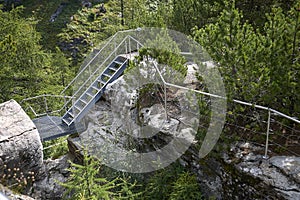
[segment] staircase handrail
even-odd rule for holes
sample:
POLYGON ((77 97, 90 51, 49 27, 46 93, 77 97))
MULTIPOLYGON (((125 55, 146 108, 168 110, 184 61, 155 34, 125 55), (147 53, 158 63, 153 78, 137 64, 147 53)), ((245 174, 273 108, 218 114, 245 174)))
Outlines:
MULTIPOLYGON (((80 71, 73 79, 64 89, 64 90, 61 91, 60 95, 63 95, 68 88, 73 85, 73 84, 82 73, 82 72, 86 70, 87 68, 98 56, 117 36, 120 33, 132 32, 133 30, 130 29, 130 30, 119 31, 110 38, 106 43, 96 54, 80 71)), ((141 43, 136 40, 140 45, 141 43)), ((129 36, 128 34, 127 36, 129 36)))
MULTIPOLYGON (((74 98, 71 96, 67 96, 51 94, 43 94, 41 95, 40 95, 23 99, 20 103, 21 105, 31 100, 38 99, 43 99, 45 104, 45 108, 47 109, 47 97, 61 98, 65 100, 65 102, 67 98, 70 99, 74 98)), ((29 106, 24 108, 25 112, 26 111, 29 109, 31 110, 36 117, 38 117, 46 115, 50 113, 52 114, 55 113, 59 113, 63 110, 61 108, 57 110, 54 110, 50 112, 41 113, 41 114, 36 112, 36 110, 32 108, 33 107, 29 105, 29 106)), ((65 106, 65 103, 64 104, 65 106)))
POLYGON ((60 95, 50 94, 44 94, 36 96, 23 99, 20 103, 22 103, 26 101, 28 101, 34 99, 45 97, 50 97, 65 98, 74 98, 71 96, 60 95))
POLYGON ((88 62, 72 80, 64 89, 65 90, 62 90, 60 94, 61 94, 61 95, 65 93, 65 92, 69 87, 73 85, 73 84, 77 79, 83 72, 84 71, 86 70, 91 63, 93 61, 94 61, 103 50, 104 49, 105 49, 110 42, 118 35, 116 33, 99 51, 100 52, 97 52, 95 56, 88 62))
MULTIPOLYGON (((116 51, 126 40, 126 39, 131 38, 132 38, 131 36, 127 35, 111 53, 106 58, 99 66, 89 77, 89 78, 85 80, 85 81, 77 90, 72 96, 72 99, 74 99, 76 94, 78 94, 78 93, 89 80, 90 82, 91 77, 94 77, 92 76, 96 74, 95 73, 99 70, 99 68, 103 66, 103 65, 116 51)), ((69 99, 61 109, 62 111, 65 108, 68 103, 70 103, 70 101, 69 99)))
POLYGON ((118 34, 120 32, 117 32, 117 34, 113 35, 108 41, 96 54, 80 71, 70 83, 65 87, 63 91, 61 91, 61 95, 65 93, 65 92, 69 87, 73 85, 73 84, 82 73, 82 72, 86 70, 87 68, 98 56, 108 45, 111 42, 115 39, 118 34))
MULTIPOLYGON (((20 104, 22 104, 31 100, 42 98, 54 97, 55 98, 60 98, 64 99, 64 104, 60 109, 53 111, 50 112, 50 113, 58 113, 62 112, 71 101, 73 99, 75 99, 75 96, 83 87, 95 74, 103 65, 118 49, 127 39, 130 39, 134 41, 142 47, 143 46, 138 40, 133 37, 129 35, 126 36, 106 58, 95 70, 90 76, 72 96, 66 95, 64 95, 64 93, 78 78, 89 65, 92 61, 96 59, 96 58, 109 43, 115 38, 117 34, 115 34, 103 47, 92 59, 92 60, 88 62, 85 66, 77 75, 64 89, 61 93, 57 95, 55 94, 45 94, 39 95, 32 97, 26 98, 21 100, 20 104)), ((49 112, 46 112, 41 114, 37 113, 36 112, 30 105, 27 109, 26 107, 25 110, 28 110, 28 108, 33 112, 36 117, 43 116, 47 114, 49 114, 49 112)), ((130 32, 133 30, 129 30, 125 31, 120 31, 117 33, 122 32, 120 33, 126 32, 130 32)))

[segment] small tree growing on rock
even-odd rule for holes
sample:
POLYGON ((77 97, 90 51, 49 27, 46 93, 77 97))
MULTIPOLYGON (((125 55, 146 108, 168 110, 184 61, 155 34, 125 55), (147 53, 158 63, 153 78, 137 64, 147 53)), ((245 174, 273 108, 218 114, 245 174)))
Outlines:
POLYGON ((116 178, 110 181, 100 176, 100 170, 101 162, 92 157, 88 155, 87 151, 84 151, 83 156, 83 161, 82 165, 71 162, 71 167, 69 170, 71 173, 70 177, 68 181, 64 183, 60 183, 63 187, 68 188, 64 196, 68 199, 92 199, 96 200, 103 199, 107 200, 114 199, 132 199, 140 194, 135 194, 131 191, 135 186, 135 184, 128 183, 125 179, 120 178, 116 178))

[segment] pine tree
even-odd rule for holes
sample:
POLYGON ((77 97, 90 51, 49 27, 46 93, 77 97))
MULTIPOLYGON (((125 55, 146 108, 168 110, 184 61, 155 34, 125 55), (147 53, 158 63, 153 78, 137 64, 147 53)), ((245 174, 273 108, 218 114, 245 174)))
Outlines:
POLYGON ((68 181, 60 184, 67 189, 65 196, 68 199, 91 199, 98 200, 103 199, 107 200, 114 199, 132 199, 139 194, 135 194, 131 191, 135 186, 135 184, 128 183, 125 178, 116 178, 110 181, 100 176, 100 169, 101 165, 100 161, 88 155, 87 151, 84 150, 83 161, 82 165, 71 162, 71 168, 68 168, 71 174, 68 181))
POLYGON ((39 33, 35 30, 36 20, 20 18, 20 14, 23 8, 19 7, 8 12, 4 12, 0 9, 0 56, 1 64, 0 81, 1 83, 0 88, 1 92, 0 97, 0 101, 5 101, 14 98, 18 100, 31 96, 38 91, 44 73, 43 68, 50 64, 50 57, 44 52, 39 44, 41 38, 39 33))
POLYGON ((284 112, 291 114, 299 112, 295 102, 299 101, 299 94, 295 91, 300 88, 298 82, 299 80, 299 47, 299 16, 299 12, 296 5, 288 14, 284 14, 281 8, 274 7, 270 13, 266 15, 267 20, 263 30, 258 29, 254 29, 252 25, 244 21, 242 13, 236 8, 234 3, 226 3, 226 8, 222 11, 217 23, 208 25, 201 29, 194 31, 195 39, 208 51, 211 56, 217 63, 226 86, 227 93, 229 97, 267 106, 278 109, 284 112))

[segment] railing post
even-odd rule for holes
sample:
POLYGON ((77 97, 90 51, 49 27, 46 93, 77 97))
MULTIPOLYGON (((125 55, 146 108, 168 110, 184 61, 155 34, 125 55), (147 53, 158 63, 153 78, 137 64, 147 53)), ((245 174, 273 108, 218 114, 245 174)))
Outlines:
POLYGON ((117 56, 116 47, 116 41, 114 39, 114 46, 115 58, 117 56))
POLYGON ((88 66, 89 72, 89 78, 91 76, 91 72, 90 65, 88 66))
POLYGON ((164 82, 164 102, 165 106, 164 104, 165 108, 165 115, 166 121, 168 121, 167 106, 167 96, 166 85, 164 82))
POLYGON ((44 98, 45 107, 46 111, 47 114, 48 112, 48 108, 46 96, 42 97, 44 98))
POLYGON ((63 108, 64 106, 67 112, 66 98, 65 93, 64 94, 64 105, 63 108))
POLYGON ((129 36, 128 39, 128 44, 129 48, 130 60, 131 58, 131 41, 130 43, 131 38, 129 36))
POLYGON ((268 152, 269 138, 270 124, 271 112, 269 108, 268 110, 268 116, 267 129, 266 138, 265 151, 264 158, 266 159, 268 158, 267 154, 268 152))

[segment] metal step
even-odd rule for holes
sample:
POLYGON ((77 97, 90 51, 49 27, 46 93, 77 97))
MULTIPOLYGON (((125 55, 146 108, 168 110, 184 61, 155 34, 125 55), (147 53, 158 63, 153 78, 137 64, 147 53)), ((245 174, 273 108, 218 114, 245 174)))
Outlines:
POLYGON ((100 89, 94 86, 92 86, 90 87, 96 90, 99 91, 100 89))
POLYGON ((75 116, 72 112, 68 111, 67 113, 73 118, 75 117, 75 116))
POLYGON ((109 78, 113 77, 112 76, 108 74, 104 73, 103 74, 103 75, 109 78))
POLYGON ((75 107, 79 112, 77 113, 79 113, 83 110, 78 107, 79 106, 74 105, 74 109, 75 107))
POLYGON ((87 104, 89 103, 82 99, 79 100, 85 104, 87 104))
POLYGON ((89 92, 84 93, 92 97, 94 97, 94 95, 89 93, 89 92))
POLYGON ((70 125, 73 119, 69 117, 67 118, 63 118, 62 121, 64 122, 68 125, 70 125))
POLYGON ((107 68, 115 72, 116 71, 119 69, 114 67, 110 66, 112 67, 107 68))
POLYGON ((108 82, 105 81, 100 79, 101 80, 98 79, 97 81, 104 85, 108 82))
POLYGON ((115 60, 114 63, 121 65, 125 62, 122 62, 115 60))

